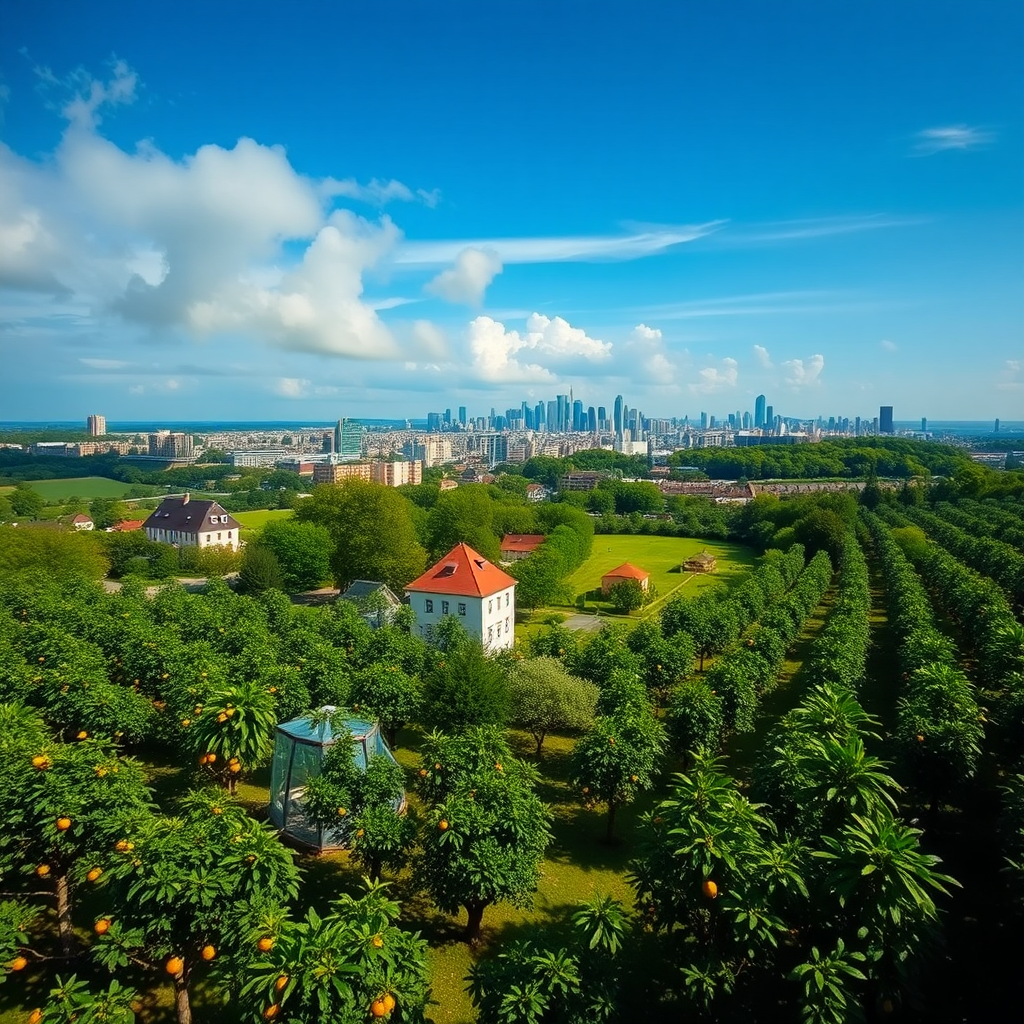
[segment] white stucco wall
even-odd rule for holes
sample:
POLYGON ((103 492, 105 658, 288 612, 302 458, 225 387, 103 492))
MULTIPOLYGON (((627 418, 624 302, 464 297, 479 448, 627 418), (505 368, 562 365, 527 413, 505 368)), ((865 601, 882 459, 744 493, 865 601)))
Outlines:
POLYGON ((418 635, 429 639, 431 629, 447 615, 453 615, 470 634, 478 637, 487 651, 494 651, 511 648, 514 644, 515 598, 514 585, 486 598, 427 593, 418 591, 409 592, 410 605, 415 615, 415 630, 418 635))

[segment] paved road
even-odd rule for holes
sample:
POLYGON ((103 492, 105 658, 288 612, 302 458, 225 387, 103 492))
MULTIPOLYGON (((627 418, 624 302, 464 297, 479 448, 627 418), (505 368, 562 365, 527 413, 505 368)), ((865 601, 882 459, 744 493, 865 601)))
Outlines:
POLYGON ((602 616, 578 614, 575 614, 568 617, 568 619, 562 624, 565 628, 584 631, 598 631, 609 620, 602 616))

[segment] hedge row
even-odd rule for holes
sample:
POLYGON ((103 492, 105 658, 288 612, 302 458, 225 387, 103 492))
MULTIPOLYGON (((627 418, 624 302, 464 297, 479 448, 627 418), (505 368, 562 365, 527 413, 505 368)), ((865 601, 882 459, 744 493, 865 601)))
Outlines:
POLYGON ((1024 511, 1018 504, 1013 512, 994 503, 962 499, 955 505, 945 502, 934 505, 934 511, 943 518, 962 529, 996 539, 1024 551, 1024 511))

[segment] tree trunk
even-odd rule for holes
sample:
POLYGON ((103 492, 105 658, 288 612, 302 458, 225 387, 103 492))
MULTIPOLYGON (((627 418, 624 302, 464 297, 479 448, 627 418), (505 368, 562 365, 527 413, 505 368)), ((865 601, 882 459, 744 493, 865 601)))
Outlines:
POLYGON ((376 882, 380 880, 382 865, 382 859, 379 857, 374 857, 370 859, 369 868, 369 874, 371 881, 376 882))
POLYGON ((702 674, 704 670, 705 655, 705 651, 701 648, 700 655, 700 666, 699 670, 702 674))
POLYGON ((617 804, 614 800, 610 800, 608 807, 607 825, 606 836, 606 841, 610 843, 613 841, 615 816, 617 809, 617 804))
POLYGON ((547 737, 545 732, 534 733, 534 737, 537 742, 536 751, 536 755, 539 759, 541 753, 544 740, 547 737))
POLYGON ((58 928, 62 950, 65 956, 71 956, 77 953, 78 944, 73 930, 70 892, 67 873, 63 872, 55 877, 55 886, 58 928))
POLYGON ((188 966, 174 977, 175 997, 175 1005, 178 1024, 192 1024, 192 1017, 188 986, 189 967, 188 966))
POLYGON ((467 923, 464 935, 469 944, 474 946, 480 942, 482 917, 487 904, 482 901, 472 901, 466 904, 467 912, 467 923))

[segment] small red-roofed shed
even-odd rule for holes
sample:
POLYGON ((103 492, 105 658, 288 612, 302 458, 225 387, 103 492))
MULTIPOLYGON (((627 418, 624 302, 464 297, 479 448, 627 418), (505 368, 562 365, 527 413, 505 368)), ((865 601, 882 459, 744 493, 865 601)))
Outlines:
POLYGON ((646 592, 649 582, 649 573, 627 562, 611 570, 602 576, 601 587, 602 593, 605 597, 614 586, 626 580, 635 580, 640 583, 641 588, 646 592))

